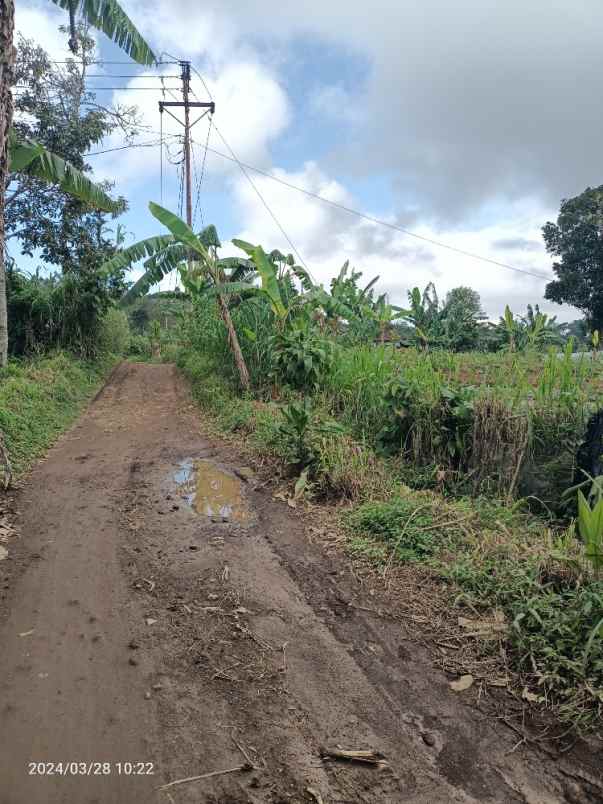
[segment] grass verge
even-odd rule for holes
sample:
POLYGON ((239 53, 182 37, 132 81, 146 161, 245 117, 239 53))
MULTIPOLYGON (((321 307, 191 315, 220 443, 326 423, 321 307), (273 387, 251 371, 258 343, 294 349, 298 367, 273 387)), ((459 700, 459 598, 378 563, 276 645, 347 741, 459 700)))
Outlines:
POLYGON ((92 363, 78 360, 63 351, 53 355, 25 361, 12 362, 0 372, 0 429, 3 433, 15 477, 22 475, 75 419, 84 405, 98 388, 115 362, 115 358, 107 356, 92 363))
POLYGON ((492 657, 509 685, 524 702, 537 703, 553 711, 560 720, 583 732, 599 728, 603 711, 603 581, 595 578, 584 556, 582 545, 570 534, 555 531, 516 502, 513 506, 481 497, 447 498, 436 491, 411 489, 403 482, 414 470, 400 459, 379 458, 365 443, 354 440, 353 431, 320 410, 305 418, 302 406, 259 402, 241 398, 229 380, 205 356, 188 353, 180 355, 179 365, 190 380, 194 396, 220 434, 245 436, 245 445, 257 455, 267 456, 299 475, 300 451, 311 468, 308 487, 315 497, 347 498, 351 503, 340 516, 349 551, 385 571, 391 565, 412 564, 433 582, 449 610, 459 609, 458 624, 469 624, 473 631, 467 634, 475 651, 492 657))

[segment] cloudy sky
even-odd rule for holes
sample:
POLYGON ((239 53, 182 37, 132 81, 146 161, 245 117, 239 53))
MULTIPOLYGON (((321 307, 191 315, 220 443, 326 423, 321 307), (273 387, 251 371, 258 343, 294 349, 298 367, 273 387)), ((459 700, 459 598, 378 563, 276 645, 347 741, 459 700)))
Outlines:
MULTIPOLYGON (((208 145, 223 154, 233 150, 239 159, 270 175, 248 174, 316 279, 326 283, 347 258, 369 278, 380 275, 379 291, 389 291, 392 303, 404 304, 408 288, 434 281, 440 294, 461 283, 477 288, 488 315, 498 316, 507 302, 518 312, 534 301, 563 320, 574 318, 577 311, 542 301, 546 279, 519 273, 445 249, 332 207, 274 181, 274 177, 427 238, 544 276, 550 276, 551 260, 543 249, 540 226, 556 216, 560 200, 602 182, 600 162, 603 107, 599 101, 603 58, 603 6, 599 0, 505 0, 422 0, 374 0, 369 6, 334 0, 307 0, 303 4, 250 0, 245 4, 231 0, 124 0, 122 4, 154 49, 166 58, 190 59, 216 102, 215 124, 208 145)), ((290 246, 238 165, 210 151, 207 156, 196 221, 215 222, 224 242, 235 236, 290 252, 290 246)), ((158 225, 145 210, 148 200, 160 201, 160 148, 156 145, 90 156, 97 177, 112 177, 131 205, 124 223, 136 239, 158 232, 158 225)), ((103 100, 137 103, 149 129, 137 141, 155 142, 159 128, 160 75, 177 96, 179 66, 167 64, 146 73, 132 64, 100 64, 88 85, 125 88, 98 91, 103 100)), ((64 58, 64 39, 56 29, 67 17, 49 2, 17 1, 17 29, 42 43, 57 59, 64 58)), ((163 204, 177 211, 179 200, 179 170, 165 158, 163 204)), ((194 128, 196 177, 200 175, 208 129, 205 119, 194 128)), ((102 59, 121 61, 126 57, 99 34, 97 38, 102 59)), ((192 86, 199 99, 207 100, 207 89, 195 73, 192 86)), ((116 133, 95 151, 119 147, 123 143, 116 133)), ((173 137, 168 152, 176 162, 182 146, 173 137)), ((174 135, 181 130, 165 116, 164 133, 174 135)))

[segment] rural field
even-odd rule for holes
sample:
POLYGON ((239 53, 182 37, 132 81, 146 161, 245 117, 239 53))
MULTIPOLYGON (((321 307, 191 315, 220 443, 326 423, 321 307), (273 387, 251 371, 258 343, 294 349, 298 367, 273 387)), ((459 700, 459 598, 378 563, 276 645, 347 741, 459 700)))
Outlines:
MULTIPOLYGON (((562 76, 514 30, 494 38, 466 0, 449 21, 443 4, 402 17, 399 7, 338 11, 335 1, 259 31, 269 7, 249 12, 156 1, 145 13, 132 1, 139 28, 116 0, 4 1, 0 9, 0 804, 303 804, 599 804, 603 797, 603 186, 593 186, 589 139, 570 145, 575 128, 596 131, 592 101, 579 101, 590 39, 601 13, 568 10, 565 25, 546 11, 547 42, 584 43, 562 76), (399 61, 401 50, 415 53, 419 103, 399 61), (571 128, 535 116, 566 99, 571 128), (465 49, 470 31, 483 30, 491 56, 465 49), (427 85, 426 41, 442 59, 427 85), (495 104, 476 78, 498 76, 495 104), (188 44, 173 15, 198 36, 201 44, 188 44), (533 94, 535 86, 555 91, 555 104, 533 94), (400 33, 393 46, 382 22, 400 33)), ((511 0, 508 14, 530 29, 530 17, 511 0)))

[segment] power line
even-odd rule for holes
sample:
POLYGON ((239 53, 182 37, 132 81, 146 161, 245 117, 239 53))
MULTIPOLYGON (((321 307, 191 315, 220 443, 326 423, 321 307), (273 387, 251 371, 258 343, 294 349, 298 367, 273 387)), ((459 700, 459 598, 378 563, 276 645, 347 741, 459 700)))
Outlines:
MULTIPOLYGON (((160 144, 162 140, 154 140, 154 141, 142 143, 132 143, 121 146, 88 153, 84 155, 85 158, 104 154, 136 148, 153 147, 160 144)), ((179 137, 179 135, 167 134, 169 135, 164 134, 163 137, 179 137)))
MULTIPOLYGON (((196 220, 197 212, 200 211, 200 222, 202 227, 204 221, 203 208, 200 203, 201 192, 205 171, 208 147, 210 138, 213 116, 210 115, 208 122, 208 127, 206 140, 203 152, 203 156, 200 175, 197 183, 196 192, 196 200, 193 218, 193 224, 196 220)), ((193 161, 194 159, 194 147, 193 149, 193 161)))
MULTIPOLYGON (((173 91, 178 91, 180 87, 165 87, 161 86, 157 87, 144 87, 122 86, 87 86, 85 90, 89 92, 106 91, 126 90, 131 91, 153 91, 158 92, 175 90, 173 91)), ((32 88, 25 85, 14 85, 13 88, 20 90, 31 90, 32 88)))
POLYGON ((306 270, 315 284, 315 280, 307 264, 271 208, 254 182, 247 172, 244 166, 237 157, 217 126, 214 121, 214 128, 224 144, 228 149, 232 155, 232 160, 238 164, 243 174, 280 231, 286 240, 290 247, 306 270))
POLYGON ((132 74, 86 74, 86 80, 92 78, 98 79, 109 78, 113 79, 118 78, 153 79, 151 80, 164 79, 178 79, 179 75, 149 75, 130 73, 132 74))
MULTIPOLYGON (((273 181, 321 202, 367 221, 390 229, 438 247, 452 251, 466 257, 484 262, 509 270, 541 279, 550 280, 550 276, 524 269, 468 251, 416 233, 399 226, 338 203, 285 180, 254 166, 240 162, 236 159, 208 145, 206 151, 246 168, 273 181)), ((135 143, 119 147, 88 153, 86 157, 93 156, 140 147, 153 147, 159 144, 158 140, 147 143, 135 143)), ((177 139, 179 135, 163 135, 172 137, 177 139)), ((296 250, 289 240, 288 241, 291 247, 296 250)), ((202 144, 194 141, 198 145, 202 144)), ((257 193, 257 188, 253 186, 257 193)))
MULTIPOLYGON (((240 161, 214 121, 213 126, 222 141, 231 154, 232 161, 236 162, 247 180, 291 248, 314 282, 316 282, 307 264, 267 202, 245 169, 247 166, 240 161)), ((211 101, 214 101, 208 86, 200 72, 193 66, 191 67, 201 81, 204 88, 211 101)), ((208 148, 206 150, 213 150, 208 148)))
POLYGON ((367 214, 346 206, 280 178, 261 169, 245 163, 241 163, 234 156, 230 156, 213 148, 208 147, 208 151, 227 160, 238 164, 273 181, 340 210, 375 224, 380 225, 425 242, 435 246, 449 250, 464 256, 491 264, 516 272, 525 274, 536 278, 550 280, 550 276, 524 269, 447 244, 429 237, 418 234, 402 227, 367 214))
MULTIPOLYGON (((334 201, 276 176, 264 170, 240 161, 214 122, 214 128, 231 155, 230 156, 209 146, 209 131, 204 153, 204 166, 207 151, 237 164, 290 246, 306 269, 307 265, 246 170, 250 170, 271 180, 321 202, 371 223, 385 227, 434 246, 445 249, 463 256, 515 272, 541 279, 549 280, 550 276, 541 273, 520 268, 498 260, 480 255, 417 233, 334 201)), ((136 144, 86 154, 91 156, 134 147, 150 147, 158 143, 136 144)), ((207 95, 213 100, 211 93, 203 77, 195 67, 191 65, 192 70, 202 83, 207 95)), ((145 87, 132 89, 149 89, 145 87)), ((165 88, 168 92, 171 88, 165 88)))
MULTIPOLYGON (((57 64, 68 64, 75 63, 84 65, 102 65, 106 64, 115 65, 127 65, 132 66, 132 61, 95 60, 87 61, 83 61, 74 58, 66 60, 50 60, 50 63, 57 64)), ((161 60, 154 65, 149 65, 146 69, 151 69, 161 65, 170 64, 179 64, 178 60, 171 61, 161 60)))

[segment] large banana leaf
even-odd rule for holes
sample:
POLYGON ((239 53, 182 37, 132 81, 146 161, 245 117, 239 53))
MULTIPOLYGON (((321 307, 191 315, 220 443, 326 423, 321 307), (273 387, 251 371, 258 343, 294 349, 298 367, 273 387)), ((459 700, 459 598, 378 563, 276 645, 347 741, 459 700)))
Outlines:
MULTIPOLYGON (((160 282, 165 275, 160 272, 155 273, 151 270, 146 270, 144 274, 137 280, 119 300, 119 306, 126 306, 138 298, 145 295, 150 289, 154 285, 160 282)), ((186 268, 186 263, 183 262, 177 267, 186 268)))
POLYGON ((166 237, 173 239, 171 243, 150 257, 144 263, 145 270, 161 270, 165 275, 176 268, 180 263, 188 260, 191 251, 185 246, 175 240, 171 234, 166 237))
POLYGON ((275 267, 266 254, 261 246, 254 246, 243 240, 233 239, 233 244, 247 253, 251 258, 261 279, 261 289, 268 296, 273 310, 279 318, 283 319, 287 316, 287 311, 281 296, 275 267))
POLYGON ((139 260, 154 256, 174 244, 175 240, 172 235, 161 235, 142 240, 119 252, 101 266, 102 270, 109 272, 128 267, 139 260))
POLYGON ((213 247, 217 249, 221 247, 221 243, 215 226, 211 224, 202 229, 198 236, 198 237, 201 242, 206 248, 213 247))
POLYGON ((110 212, 118 211, 119 206, 101 187, 93 182, 80 171, 60 157, 45 149, 42 145, 29 141, 19 141, 12 131, 9 138, 9 170, 29 175, 58 186, 67 193, 103 211, 110 212))
POLYGON ((190 227, 180 218, 176 215, 168 210, 153 202, 149 202, 149 207, 151 214, 167 228, 177 240, 184 244, 201 256, 201 258, 209 264, 211 260, 206 248, 190 227))
POLYGON ((157 62, 155 55, 148 44, 139 32, 116 0, 52 0, 55 4, 64 9, 79 14, 90 24, 104 33, 135 61, 144 65, 151 65, 157 62))
POLYGON ((218 259, 218 267, 224 272, 229 271, 228 277, 230 281, 240 281, 245 280, 255 273, 255 265, 251 260, 244 258, 232 257, 218 259))
POLYGON ((371 289, 378 281, 380 277, 381 276, 377 275, 367 284, 365 288, 361 291, 360 298, 361 299, 365 298, 368 293, 371 289))
POLYGON ((308 272, 302 267, 296 264, 295 264, 290 267, 295 276, 299 279, 303 289, 308 292, 312 290, 315 286, 308 272))

